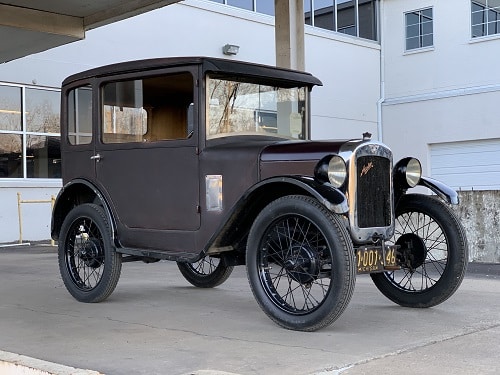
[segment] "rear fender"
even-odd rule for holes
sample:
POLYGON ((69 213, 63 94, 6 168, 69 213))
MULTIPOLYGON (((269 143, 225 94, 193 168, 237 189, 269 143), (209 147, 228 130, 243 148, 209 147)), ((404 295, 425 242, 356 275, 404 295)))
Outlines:
POLYGON ((70 182, 61 189, 56 199, 52 214, 51 225, 51 236, 53 240, 58 240, 62 223, 69 212, 76 206, 86 203, 93 203, 103 207, 112 228, 112 235, 114 240, 115 228, 116 228, 110 208, 100 191, 91 183, 88 180, 78 179, 70 182))

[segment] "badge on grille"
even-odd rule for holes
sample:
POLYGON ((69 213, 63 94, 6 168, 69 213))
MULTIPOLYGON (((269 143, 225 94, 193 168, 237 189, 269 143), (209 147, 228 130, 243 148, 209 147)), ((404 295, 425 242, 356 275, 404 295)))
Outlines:
POLYGON ((361 177, 368 174, 367 173, 374 167, 373 162, 369 162, 369 163, 363 166, 360 176, 361 177))

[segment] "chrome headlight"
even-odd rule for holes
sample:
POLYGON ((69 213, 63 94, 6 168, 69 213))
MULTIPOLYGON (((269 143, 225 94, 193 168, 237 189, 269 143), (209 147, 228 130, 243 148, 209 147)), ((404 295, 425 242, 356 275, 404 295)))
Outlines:
POLYGON ((395 184, 403 188, 412 188, 416 186, 419 182, 422 174, 422 168, 419 160, 411 157, 408 157, 401 160, 395 165, 394 170, 394 180, 395 184))
POLYGON ((347 177, 347 168, 345 162, 341 156, 335 155, 327 155, 319 161, 315 168, 314 173, 316 179, 322 182, 328 182, 336 188, 340 188, 345 182, 347 177))

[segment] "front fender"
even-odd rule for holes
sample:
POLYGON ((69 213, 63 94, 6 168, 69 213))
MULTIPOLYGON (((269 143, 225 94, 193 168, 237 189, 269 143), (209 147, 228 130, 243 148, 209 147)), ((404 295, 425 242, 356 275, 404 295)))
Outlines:
POLYGON ((428 188, 431 190, 444 200, 451 204, 455 205, 459 204, 459 200, 458 193, 453 189, 447 185, 437 180, 427 177, 421 177, 418 185, 420 185, 428 188))
POLYGON ((343 192, 342 192, 328 183, 321 183, 310 177, 304 176, 284 176, 282 177, 274 177, 262 181, 253 188, 257 189, 260 186, 278 182, 281 183, 289 183, 301 188, 317 199, 330 210, 338 214, 343 214, 348 212, 349 210, 347 199, 343 192))

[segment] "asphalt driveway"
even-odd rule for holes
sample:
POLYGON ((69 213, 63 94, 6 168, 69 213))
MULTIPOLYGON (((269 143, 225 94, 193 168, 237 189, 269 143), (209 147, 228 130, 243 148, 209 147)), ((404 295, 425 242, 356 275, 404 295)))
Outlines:
POLYGON ((439 306, 429 309, 407 309, 393 304, 379 293, 367 275, 358 277, 354 297, 345 312, 332 326, 314 333, 288 331, 277 326, 261 312, 251 293, 243 267, 238 267, 226 283, 214 289, 196 289, 183 279, 174 263, 162 262, 152 264, 124 263, 121 278, 115 291, 107 301, 97 304, 77 303, 66 290, 59 275, 55 248, 47 246, 0 247, 0 349, 74 367, 94 370, 106 374, 201 374, 208 370, 248 375, 257 374, 374 374, 390 372, 412 374, 498 374, 500 370, 498 355, 500 344, 500 265, 472 266, 463 284, 453 297, 439 306))

